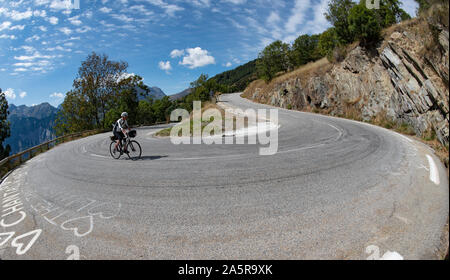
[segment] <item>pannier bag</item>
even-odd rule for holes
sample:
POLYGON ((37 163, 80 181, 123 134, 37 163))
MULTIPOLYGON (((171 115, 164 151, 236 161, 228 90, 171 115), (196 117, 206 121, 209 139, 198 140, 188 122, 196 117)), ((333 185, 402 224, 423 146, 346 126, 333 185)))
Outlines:
POLYGON ((137 133, 136 130, 132 130, 128 133, 129 137, 133 138, 136 137, 137 133))

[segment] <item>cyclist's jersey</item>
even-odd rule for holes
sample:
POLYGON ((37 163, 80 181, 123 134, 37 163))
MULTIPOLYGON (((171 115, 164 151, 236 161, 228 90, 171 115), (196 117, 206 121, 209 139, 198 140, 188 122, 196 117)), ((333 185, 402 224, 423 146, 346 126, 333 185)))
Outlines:
POLYGON ((122 132, 122 129, 128 129, 129 127, 127 121, 122 119, 121 117, 116 123, 115 126, 115 131, 118 132, 122 132))

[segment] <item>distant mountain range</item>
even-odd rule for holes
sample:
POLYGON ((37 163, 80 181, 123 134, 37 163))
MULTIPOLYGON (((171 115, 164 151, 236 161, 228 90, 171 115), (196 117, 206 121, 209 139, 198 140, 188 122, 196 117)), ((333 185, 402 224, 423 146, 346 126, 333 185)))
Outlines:
POLYGON ((144 100, 148 97, 150 97, 156 100, 158 100, 164 98, 166 95, 160 88, 156 87, 151 87, 148 96, 146 94, 145 90, 139 87, 136 87, 137 92, 139 101, 144 100))
POLYGON ((39 105, 29 107, 24 105, 18 106, 11 104, 9 106, 10 115, 7 117, 10 122, 11 136, 5 140, 5 144, 9 144, 11 147, 11 154, 14 154, 40 144, 55 137, 55 133, 53 128, 55 119, 58 109, 47 103, 43 103, 39 105))
POLYGON ((180 99, 186 96, 191 93, 191 88, 188 88, 181 92, 173 95, 169 96, 170 100, 172 100, 172 101, 180 99))

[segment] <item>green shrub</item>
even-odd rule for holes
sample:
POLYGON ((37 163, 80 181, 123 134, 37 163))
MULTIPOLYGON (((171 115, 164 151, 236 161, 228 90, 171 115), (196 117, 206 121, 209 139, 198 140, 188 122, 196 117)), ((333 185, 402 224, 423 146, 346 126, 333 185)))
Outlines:
POLYGON ((366 8, 365 4, 360 4, 351 8, 348 19, 349 26, 349 30, 354 34, 354 38, 361 41, 359 42, 366 46, 371 43, 378 41, 380 38, 381 30, 381 26, 374 11, 366 8))

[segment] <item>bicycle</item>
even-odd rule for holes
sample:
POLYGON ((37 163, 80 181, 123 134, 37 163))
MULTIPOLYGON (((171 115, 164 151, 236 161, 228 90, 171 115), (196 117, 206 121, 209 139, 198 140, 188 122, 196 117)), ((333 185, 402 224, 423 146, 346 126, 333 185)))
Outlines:
POLYGON ((122 154, 126 153, 131 160, 137 160, 141 158, 142 150, 140 144, 136 141, 130 139, 136 137, 136 132, 137 131, 133 130, 128 133, 127 134, 125 139, 125 145, 126 149, 125 150, 123 149, 124 145, 123 145, 121 140, 119 143, 117 151, 115 147, 117 140, 115 136, 111 136, 110 152, 111 156, 115 159, 119 159, 120 158, 122 154))

